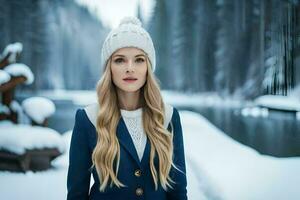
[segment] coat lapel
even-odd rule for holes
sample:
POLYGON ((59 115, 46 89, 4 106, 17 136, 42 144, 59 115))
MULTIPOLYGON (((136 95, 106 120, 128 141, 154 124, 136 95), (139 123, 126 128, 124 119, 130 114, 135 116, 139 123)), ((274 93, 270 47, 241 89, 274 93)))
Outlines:
POLYGON ((146 146, 143 154, 142 161, 140 161, 138 155, 131 137, 129 132, 124 121, 122 117, 121 117, 118 124, 117 129, 117 135, 119 142, 128 152, 136 162, 139 166, 139 167, 146 166, 149 157, 150 147, 149 147, 150 145, 148 139, 147 140, 146 146))

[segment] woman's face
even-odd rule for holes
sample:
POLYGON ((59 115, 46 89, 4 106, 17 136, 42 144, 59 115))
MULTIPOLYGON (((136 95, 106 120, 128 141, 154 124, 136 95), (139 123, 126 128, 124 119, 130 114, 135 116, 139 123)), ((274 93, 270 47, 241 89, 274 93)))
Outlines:
POLYGON ((112 54, 111 63, 111 70, 113 83, 117 86, 118 89, 124 92, 135 92, 139 90, 146 82, 147 68, 146 56, 144 52, 138 48, 130 47, 125 47, 118 50, 112 54))

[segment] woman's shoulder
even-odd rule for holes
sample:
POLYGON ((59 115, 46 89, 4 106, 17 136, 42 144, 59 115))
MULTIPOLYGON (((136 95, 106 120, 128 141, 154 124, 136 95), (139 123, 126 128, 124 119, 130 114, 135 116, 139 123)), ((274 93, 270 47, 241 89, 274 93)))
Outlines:
POLYGON ((91 104, 90 104, 84 107, 83 109, 87 116, 89 121, 93 124, 94 127, 96 127, 97 114, 99 109, 99 107, 98 103, 93 103, 91 104))
MULTIPOLYGON (((96 127, 97 114, 99 110, 99 104, 97 103, 93 103, 84 107, 83 109, 85 112, 90 122, 96 127)), ((167 103, 165 103, 165 121, 164 126, 167 127, 169 123, 177 112, 177 109, 171 105, 167 103)))

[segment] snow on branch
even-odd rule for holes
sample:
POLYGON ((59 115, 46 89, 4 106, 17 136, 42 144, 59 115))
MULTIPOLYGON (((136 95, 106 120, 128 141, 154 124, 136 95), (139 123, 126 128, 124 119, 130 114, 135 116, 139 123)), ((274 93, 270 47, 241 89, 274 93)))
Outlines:
POLYGON ((42 124, 43 123, 45 119, 49 117, 55 113, 55 107, 54 103, 50 100, 46 98, 42 97, 31 97, 26 99, 22 102, 22 106, 23 108, 25 113, 32 119, 36 122, 40 124, 42 124))
POLYGON ((17 54, 20 54, 21 53, 23 49, 23 45, 21 43, 17 42, 12 44, 7 45, 3 52, 1 57, 4 58, 9 54, 10 54, 9 58, 8 59, 9 63, 13 63, 16 62, 17 54))
POLYGON ((4 84, 5 83, 6 83, 11 80, 11 76, 5 71, 0 69, 0 85, 4 84))
POLYGON ((22 76, 26 77, 26 82, 24 83, 28 85, 31 84, 34 80, 34 76, 32 72, 28 66, 24 64, 20 63, 14 63, 16 64, 11 64, 4 68, 4 70, 12 76, 22 76))

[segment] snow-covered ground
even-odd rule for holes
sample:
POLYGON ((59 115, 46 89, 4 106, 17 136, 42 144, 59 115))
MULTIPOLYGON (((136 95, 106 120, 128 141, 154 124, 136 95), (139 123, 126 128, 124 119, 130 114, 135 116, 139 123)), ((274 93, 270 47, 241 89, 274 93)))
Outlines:
POLYGON ((265 107, 273 109, 283 110, 292 111, 300 111, 300 98, 296 97, 275 95, 266 95, 259 97, 255 100, 255 104, 265 107))
MULTIPOLYGON (((219 199, 228 200, 256 200, 283 199, 296 200, 300 198, 300 192, 299 188, 300 182, 300 158, 277 158, 261 155, 256 151, 235 141, 213 125, 200 115, 189 111, 180 111, 181 119, 184 133, 184 137, 186 156, 188 184, 188 195, 190 200, 200 200, 204 199, 211 200, 219 199)), ((68 159, 68 151, 56 159, 52 163, 55 167, 50 170, 35 173, 29 172, 25 174, 6 172, 0 172, 0 189, 1 199, 5 200, 32 199, 55 200, 66 199, 66 186, 68 159)), ((68 150, 72 131, 69 131, 62 136, 68 150)))

